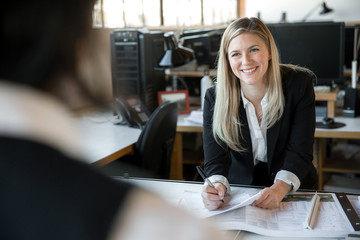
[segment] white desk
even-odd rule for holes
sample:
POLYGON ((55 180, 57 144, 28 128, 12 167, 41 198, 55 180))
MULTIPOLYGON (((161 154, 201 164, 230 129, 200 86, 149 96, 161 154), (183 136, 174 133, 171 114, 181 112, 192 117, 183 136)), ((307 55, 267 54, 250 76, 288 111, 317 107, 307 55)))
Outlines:
POLYGON ((133 151, 134 151, 134 146, 142 130, 135 128, 131 128, 125 125, 116 125, 111 122, 111 115, 104 114, 96 116, 85 116, 77 120, 79 125, 81 136, 83 139, 85 150, 85 157, 90 164, 95 164, 101 166, 111 162, 133 151))
MULTIPOLYGON (((335 122, 339 122, 344 123, 347 125, 345 126, 340 128, 332 129, 328 129, 316 128, 315 137, 318 138, 334 138, 359 139, 360 137, 360 119, 359 117, 355 118, 339 117, 335 117, 335 122)), ((315 120, 319 121, 323 118, 318 118, 315 120)))
MULTIPOLYGON (((201 192, 203 185, 202 183, 187 182, 181 181, 167 181, 152 179, 126 179, 125 181, 130 182, 145 189, 158 195, 173 205, 178 206, 179 202, 182 197, 184 190, 199 192, 201 192)), ((307 238, 285 237, 280 238, 278 237, 269 237, 256 234, 244 231, 229 231, 229 235, 233 237, 234 240, 256 240, 260 239, 267 240, 275 240, 283 239, 281 240, 319 239, 325 239, 323 238, 307 238)), ((241 187, 232 186, 232 190, 240 189, 241 187)), ((350 196, 350 199, 356 199, 356 196, 350 196)), ((336 238, 324 238, 327 239, 338 239, 336 238)))
MULTIPOLYGON (((134 146, 141 132, 139 129, 129 127, 120 125, 114 125, 111 121, 109 116, 102 115, 93 117, 84 117, 78 120, 82 136, 84 140, 86 157, 90 163, 102 166, 127 154, 134 151, 134 146)), ((318 180, 320 190, 323 189, 325 178, 327 173, 335 172, 360 173, 360 166, 335 166, 340 161, 327 161, 326 156, 326 139, 332 138, 347 139, 360 139, 360 118, 351 118, 337 117, 334 121, 346 123, 346 126, 338 129, 321 129, 317 128, 315 132, 315 138, 317 141, 317 160, 316 164, 319 173, 318 180)), ((176 136, 172 158, 170 173, 170 179, 183 180, 182 132, 202 132, 203 128, 201 124, 192 123, 184 119, 190 115, 179 115, 178 119, 176 136)))

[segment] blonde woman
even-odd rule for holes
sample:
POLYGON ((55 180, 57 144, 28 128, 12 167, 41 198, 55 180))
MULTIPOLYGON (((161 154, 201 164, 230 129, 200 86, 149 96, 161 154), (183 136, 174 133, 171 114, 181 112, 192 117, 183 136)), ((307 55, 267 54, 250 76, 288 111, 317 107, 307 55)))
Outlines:
POLYGON ((277 208, 285 195, 291 191, 295 191, 299 188, 313 188, 316 182, 316 171, 312 163, 312 155, 315 125, 315 97, 312 84, 316 77, 311 71, 296 66, 280 64, 277 49, 273 38, 266 25, 256 18, 240 18, 230 24, 224 32, 221 42, 217 72, 217 84, 207 91, 205 98, 204 111, 204 140, 205 170, 211 181, 215 183, 215 189, 205 185, 202 195, 205 207, 211 210, 221 207, 223 196, 230 192, 230 183, 264 186, 261 197, 252 204, 264 208, 277 208))

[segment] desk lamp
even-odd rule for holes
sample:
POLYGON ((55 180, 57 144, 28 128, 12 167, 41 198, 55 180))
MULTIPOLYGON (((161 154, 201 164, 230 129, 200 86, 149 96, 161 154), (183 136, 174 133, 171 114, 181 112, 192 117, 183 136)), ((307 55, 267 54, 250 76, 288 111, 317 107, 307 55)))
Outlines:
POLYGON ((322 15, 323 15, 333 11, 333 9, 328 7, 327 6, 325 2, 325 1, 315 6, 310 12, 306 14, 302 21, 303 22, 305 22, 313 13, 318 7, 322 6, 322 10, 318 13, 322 15))
MULTIPOLYGON (((164 35, 166 46, 166 50, 162 57, 161 58, 158 64, 161 68, 175 68, 184 65, 188 63, 194 59, 194 52, 192 49, 188 48, 178 45, 178 44, 173 32, 168 32, 164 34, 164 35)), ((177 90, 177 79, 173 78, 173 86, 174 90, 177 90)), ((187 88, 188 88, 185 82, 183 80, 182 82, 187 90, 187 88)))
POLYGON ((177 42, 173 32, 169 32, 164 34, 165 41, 166 45, 166 50, 164 54, 158 64, 160 67, 165 68, 173 68, 178 67, 190 62, 190 61, 194 59, 194 52, 192 49, 181 46, 179 46, 177 42))

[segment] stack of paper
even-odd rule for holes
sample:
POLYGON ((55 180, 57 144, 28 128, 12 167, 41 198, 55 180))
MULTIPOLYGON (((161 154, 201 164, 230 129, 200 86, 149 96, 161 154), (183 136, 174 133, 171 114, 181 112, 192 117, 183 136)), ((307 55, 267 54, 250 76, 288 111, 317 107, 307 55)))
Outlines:
POLYGON ((318 215, 313 229, 307 229, 302 226, 306 219, 314 193, 296 193, 287 195, 281 203, 279 208, 271 210, 251 206, 251 203, 261 195, 260 190, 252 189, 248 191, 232 192, 231 196, 225 198, 225 204, 221 209, 210 211, 205 208, 203 204, 200 192, 193 192, 185 191, 180 205, 199 218, 206 218, 214 223, 224 230, 244 230, 267 236, 280 237, 345 237, 349 234, 355 232, 344 213, 335 195, 331 193, 322 194, 318 194, 321 198, 318 215))
POLYGON ((185 118, 185 120, 199 124, 203 124, 203 112, 201 111, 192 111, 189 116, 190 117, 185 118))

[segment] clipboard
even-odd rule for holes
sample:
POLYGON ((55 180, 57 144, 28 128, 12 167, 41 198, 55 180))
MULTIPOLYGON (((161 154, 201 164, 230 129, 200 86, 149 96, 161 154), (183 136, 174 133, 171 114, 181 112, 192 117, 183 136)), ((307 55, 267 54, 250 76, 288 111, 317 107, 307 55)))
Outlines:
POLYGON ((360 231, 360 219, 355 210, 351 204, 345 193, 335 193, 336 196, 344 212, 355 231, 360 231))

